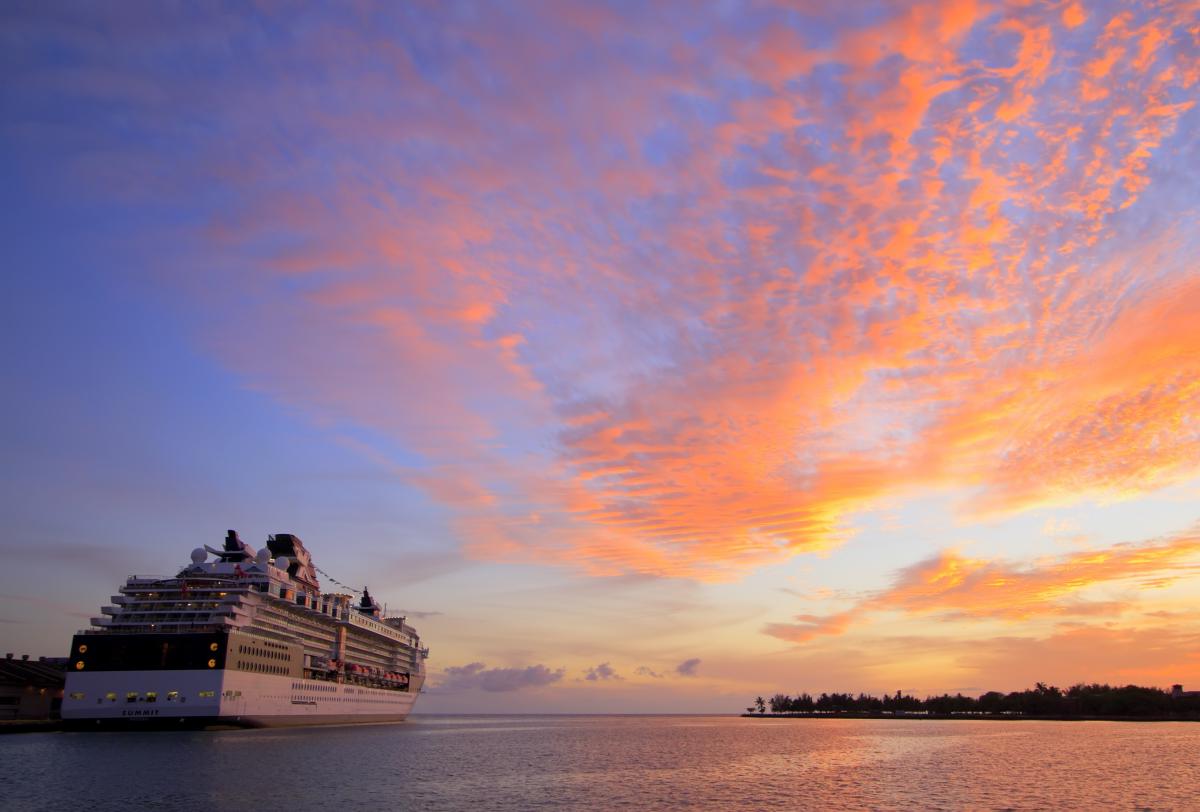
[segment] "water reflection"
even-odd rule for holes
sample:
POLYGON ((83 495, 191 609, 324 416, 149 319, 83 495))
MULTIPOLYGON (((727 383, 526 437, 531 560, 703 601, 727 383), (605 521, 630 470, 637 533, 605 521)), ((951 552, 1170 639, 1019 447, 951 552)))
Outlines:
POLYGON ((419 717, 399 726, 193 733, 99 734, 31 734, 0 737, 0 805, 7 809, 247 809, 339 809, 348 805, 372 809, 495 810, 624 808, 654 810, 699 809, 1195 809, 1195 787, 1200 785, 1200 724, 858 720, 763 720, 709 717, 419 717))

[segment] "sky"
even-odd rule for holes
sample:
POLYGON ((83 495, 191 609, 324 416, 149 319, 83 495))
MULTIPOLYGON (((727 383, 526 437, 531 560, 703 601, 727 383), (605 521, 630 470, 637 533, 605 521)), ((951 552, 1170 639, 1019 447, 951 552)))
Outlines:
POLYGON ((757 694, 844 691, 969 694, 1084 681, 1200 686, 1200 7, 1191 2, 628 2, 64 3, 39 0, 0 7, 0 376, 0 641, 7 652, 60 656, 128 574, 171 574, 232 527, 256 547, 272 532, 298 533, 324 571, 405 613, 431 648, 424 712, 740 712, 757 694))

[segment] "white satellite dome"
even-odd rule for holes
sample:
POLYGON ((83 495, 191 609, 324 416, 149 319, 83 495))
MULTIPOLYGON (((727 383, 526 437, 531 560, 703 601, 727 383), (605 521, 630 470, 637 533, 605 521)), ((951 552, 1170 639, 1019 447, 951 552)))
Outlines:
POLYGON ((207 551, 202 547, 194 548, 190 555, 193 564, 201 564, 205 562, 207 558, 207 551))

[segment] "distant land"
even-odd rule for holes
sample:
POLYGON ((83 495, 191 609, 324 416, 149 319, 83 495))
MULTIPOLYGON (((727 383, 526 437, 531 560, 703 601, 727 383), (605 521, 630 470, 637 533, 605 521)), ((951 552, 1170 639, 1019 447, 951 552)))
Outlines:
POLYGON ((869 694, 823 693, 816 697, 803 693, 795 697, 778 693, 765 700, 759 695, 742 716, 771 718, 797 717, 980 719, 1130 720, 1177 720, 1200 721, 1200 691, 1184 691, 1182 685, 1173 685, 1171 691, 1134 685, 1078 684, 1065 690, 1038 682, 1033 688, 1018 692, 1004 693, 991 691, 974 698, 960 694, 927 697, 923 700, 900 692, 880 698, 869 694))

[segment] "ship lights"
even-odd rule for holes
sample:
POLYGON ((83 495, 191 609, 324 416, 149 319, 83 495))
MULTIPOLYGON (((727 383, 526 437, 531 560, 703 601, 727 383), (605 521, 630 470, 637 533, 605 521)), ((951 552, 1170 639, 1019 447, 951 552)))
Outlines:
POLYGON ((77 649, 79 654, 85 654, 89 647, 85 644, 80 644, 77 649))
POLYGON ((85 666, 84 660, 76 661, 75 666, 74 666, 76 670, 83 670, 85 666))
POLYGON ((216 666, 216 659, 214 659, 210 658, 207 664, 209 668, 215 668, 216 666))
POLYGON ((217 651, 219 647, 218 643, 214 642, 212 642, 209 647, 210 651, 216 652, 217 651))

